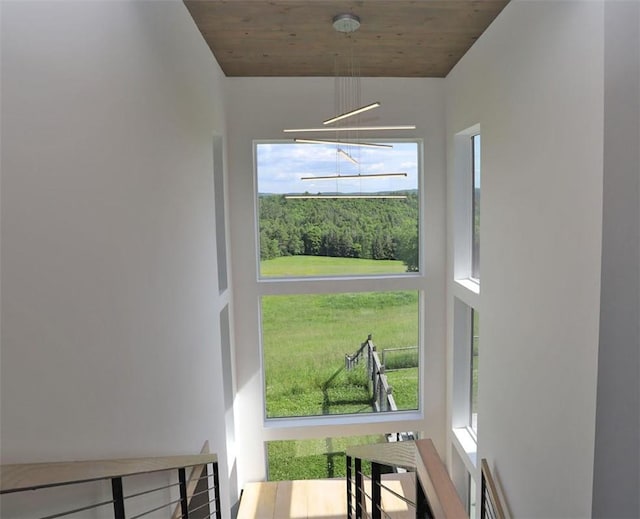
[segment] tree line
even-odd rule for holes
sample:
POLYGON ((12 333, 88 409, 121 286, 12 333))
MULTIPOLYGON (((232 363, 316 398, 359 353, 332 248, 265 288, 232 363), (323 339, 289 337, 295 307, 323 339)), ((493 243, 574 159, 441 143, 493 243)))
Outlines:
POLYGON ((261 259, 270 259, 281 256, 304 255, 395 260, 402 260, 410 272, 418 269, 418 197, 416 192, 407 192, 407 199, 287 199, 282 195, 259 195, 260 247, 261 259))

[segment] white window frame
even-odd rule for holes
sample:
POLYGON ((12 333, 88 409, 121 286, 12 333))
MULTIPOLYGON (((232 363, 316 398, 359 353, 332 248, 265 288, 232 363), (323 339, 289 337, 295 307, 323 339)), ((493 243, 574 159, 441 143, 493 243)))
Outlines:
POLYGON ((454 135, 454 163, 451 190, 453 194, 450 231, 452 242, 451 270, 452 276, 448 279, 451 317, 450 326, 450 365, 451 381, 449 385, 450 449, 451 474, 464 501, 468 501, 470 489, 468 476, 474 481, 476 490, 476 514, 479 509, 478 493, 480 488, 479 467, 477 460, 477 451, 478 441, 477 432, 471 427, 472 387, 472 371, 473 311, 481 313, 480 280, 472 275, 474 217, 473 212, 474 166, 473 137, 481 134, 480 125, 476 124, 454 135))
MULTIPOLYGON (((315 294, 396 291, 419 291, 419 331, 418 335, 419 355, 418 410, 377 413, 271 418, 266 418, 266 384, 264 370, 261 315, 259 325, 260 376, 262 392, 263 431, 261 437, 263 442, 279 440, 300 440, 325 437, 360 436, 363 432, 362 426, 367 425, 367 434, 380 434, 399 431, 424 431, 425 408, 424 395, 426 307, 427 290, 426 255, 427 246, 424 229, 425 219, 425 176, 423 155, 424 145, 423 139, 417 138, 396 139, 386 138, 380 140, 386 142, 417 142, 419 214, 418 231, 420 239, 419 248, 419 271, 397 274, 349 276, 287 277, 261 277, 260 272, 260 234, 257 189, 257 144, 292 142, 288 140, 253 140, 254 178, 253 194, 254 206, 256 281, 256 292, 258 307, 263 296, 274 295, 315 294)), ((267 462, 265 445, 265 468, 267 462)))
POLYGON ((479 291, 480 278, 473 278, 472 270, 473 248, 473 179, 474 168, 473 161, 473 144, 472 137, 480 134, 480 125, 477 124, 455 135, 454 140, 454 176, 453 181, 454 203, 453 228, 454 254, 453 262, 454 272, 454 280, 464 282, 468 285, 478 285, 471 290, 479 291))

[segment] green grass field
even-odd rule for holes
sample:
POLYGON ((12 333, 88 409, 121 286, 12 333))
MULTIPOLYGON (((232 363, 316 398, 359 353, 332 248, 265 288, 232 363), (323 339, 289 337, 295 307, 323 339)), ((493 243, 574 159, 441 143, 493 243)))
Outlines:
MULTIPOLYGON (((275 441, 267 442, 267 451, 269 463, 268 470, 268 477, 269 481, 304 479, 320 479, 346 476, 346 448, 350 446, 384 443, 386 439, 381 435, 370 435, 366 436, 315 439, 307 440, 275 441)), ((365 473, 370 473, 367 468, 363 467, 365 473)))
MULTIPOLYGON (((262 297, 263 347, 266 384, 267 417, 300 416, 371 412, 371 404, 363 364, 348 373, 344 368, 344 355, 354 353, 370 332, 378 348, 416 346, 418 337, 418 291, 269 296, 262 297)), ((397 382, 398 391, 407 389, 407 385, 397 382)), ((395 372, 394 378, 398 378, 403 371, 395 372)), ((416 408, 415 404, 404 408, 416 408)), ((417 385, 412 391, 417 394, 417 385)), ((409 398, 401 400, 409 402, 409 398)))
POLYGON ((375 260, 352 258, 341 258, 318 256, 286 256, 262 261, 260 268, 262 276, 269 277, 325 276, 340 275, 371 275, 404 273, 407 269, 402 261, 394 260, 375 260))

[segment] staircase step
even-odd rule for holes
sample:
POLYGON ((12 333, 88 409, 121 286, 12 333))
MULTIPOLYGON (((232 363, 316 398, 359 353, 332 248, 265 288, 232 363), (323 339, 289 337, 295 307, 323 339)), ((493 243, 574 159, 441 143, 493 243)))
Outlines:
MULTIPOLYGON (((346 494, 346 482, 344 478, 334 479, 306 480, 247 483, 244 488, 237 519, 345 519, 347 515, 346 494)), ((413 474, 387 474, 382 476, 384 485, 411 500, 415 500, 415 480, 413 474)), ((383 491, 382 496, 383 509, 394 519, 407 519, 415 517, 415 509, 390 493, 383 491)), ((371 496, 370 483, 365 482, 365 492, 371 496)))

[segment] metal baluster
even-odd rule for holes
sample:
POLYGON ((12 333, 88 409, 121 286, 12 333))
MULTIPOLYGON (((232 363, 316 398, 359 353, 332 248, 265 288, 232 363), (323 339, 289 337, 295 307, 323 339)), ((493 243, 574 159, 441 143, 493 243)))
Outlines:
POLYGON ((361 458, 355 458, 356 485, 355 493, 356 503, 356 519, 362 519, 363 515, 363 480, 361 464, 361 458))
MULTIPOLYGON (((214 484, 214 492, 216 504, 216 508, 215 513, 217 519, 222 519, 222 512, 220 504, 220 489, 219 476, 218 463, 213 463, 212 466, 213 470, 214 484)), ((208 472, 208 465, 207 470, 208 472)))
POLYGON ((352 474, 352 459, 350 456, 346 456, 346 477, 347 499, 347 519, 352 519, 353 516, 351 504, 352 502, 352 480, 351 482, 352 474))
POLYGON ((381 468, 380 464, 371 461, 371 474, 372 496, 372 519, 381 519, 381 468))
POLYGON ((185 468, 178 469, 180 499, 182 515, 182 519, 188 519, 189 515, 188 506, 187 494, 186 481, 186 473, 185 468))
POLYGON ((123 490, 122 477, 116 477, 112 478, 111 477, 113 502, 114 510, 114 519, 125 519, 125 514, 124 499, 123 490))

